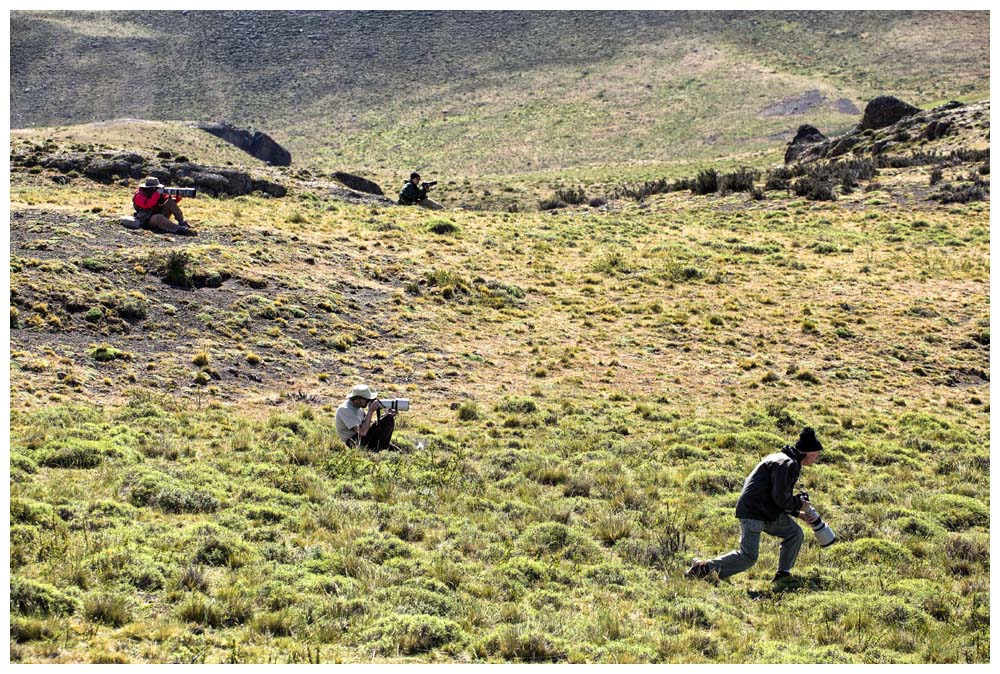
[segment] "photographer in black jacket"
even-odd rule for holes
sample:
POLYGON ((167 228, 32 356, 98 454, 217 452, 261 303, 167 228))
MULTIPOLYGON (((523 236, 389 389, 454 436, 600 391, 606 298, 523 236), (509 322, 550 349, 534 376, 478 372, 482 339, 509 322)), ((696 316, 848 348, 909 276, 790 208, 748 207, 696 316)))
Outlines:
POLYGON ((808 427, 803 430, 794 446, 786 446, 782 451, 766 456, 754 469, 746 479, 736 506, 736 515, 741 525, 741 537, 738 549, 714 559, 705 561, 696 560, 685 574, 686 578, 704 578, 715 572, 722 579, 747 570, 755 564, 758 558, 760 535, 763 532, 781 539, 778 567, 774 580, 789 576, 798 555, 804 537, 802 529, 790 516, 801 517, 811 523, 816 519, 802 514, 807 502, 792 492, 803 466, 809 466, 816 462, 822 449, 813 429, 808 427))
POLYGON ((420 183, 420 175, 414 171, 410 176, 410 178, 404 185, 399 195, 398 202, 401 205, 418 205, 424 208, 435 210, 440 210, 445 207, 441 204, 432 200, 427 197, 427 193, 430 188, 436 185, 436 181, 432 181, 420 183))

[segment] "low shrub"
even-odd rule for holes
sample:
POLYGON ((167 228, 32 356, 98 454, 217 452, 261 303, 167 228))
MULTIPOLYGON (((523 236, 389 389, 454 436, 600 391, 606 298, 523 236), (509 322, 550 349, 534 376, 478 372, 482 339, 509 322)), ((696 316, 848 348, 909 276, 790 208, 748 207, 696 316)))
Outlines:
POLYGON ((56 633, 52 625, 48 620, 31 617, 24 617, 12 616, 10 623, 10 636, 13 641, 17 643, 25 643, 36 641, 46 640, 55 638, 56 633))
POLYGON ((208 627, 220 627, 224 621, 224 614, 217 602, 199 593, 195 593, 188 596, 176 609, 178 618, 185 622, 195 623, 208 627))
POLYGON ((884 539, 868 538, 862 538, 854 541, 847 541, 831 547, 831 555, 841 560, 855 564, 871 564, 891 566, 895 567, 912 561, 913 557, 911 552, 901 545, 884 539))
POLYGON ((945 550, 949 558, 988 565, 990 561, 990 543, 988 534, 972 533, 970 534, 951 534, 945 544, 945 550))
POLYGON ((382 591, 375 596, 375 600, 389 607, 395 614, 428 615, 444 617, 449 615, 455 611, 455 602, 449 597, 433 591, 418 587, 404 586, 382 591))
POLYGON ((251 625, 253 631, 259 634, 266 635, 273 637, 283 637, 292 636, 294 629, 294 622, 292 614, 289 609, 282 609, 277 611, 273 611, 256 615, 253 619, 251 625))
POLYGON ((693 598, 679 598, 661 609, 658 613, 671 618, 689 627, 709 629, 716 623, 718 612, 712 605, 705 601, 693 598))
POLYGON ((477 403, 471 401, 467 401, 460 404, 457 410, 457 415, 460 420, 467 421, 478 420, 480 417, 480 412, 477 403))
POLYGON ((568 647, 563 642, 542 630, 523 625, 503 625, 495 630, 475 648, 484 657, 498 657, 507 662, 524 662, 531 663, 563 661, 567 658, 568 647))
POLYGON ((130 599, 124 595, 111 593, 100 592, 85 597, 83 603, 83 614, 88 620, 118 627, 130 622, 132 618, 132 607, 130 599))
POLYGON ((428 232, 440 235, 446 235, 458 233, 460 229, 455 223, 450 220, 441 218, 437 218, 429 221, 427 225, 427 230, 428 232))
POLYGON ((108 458, 120 457, 122 453, 118 448, 111 446, 105 441, 85 440, 74 438, 70 438, 63 440, 51 441, 42 447, 35 456, 38 465, 47 467, 77 469, 85 469, 94 468, 100 465, 108 458))
POLYGON ((549 198, 539 201, 539 209, 545 211, 554 210, 567 207, 567 203, 555 197, 549 198))
POLYGON ((415 614, 417 615, 394 615, 380 618, 362 634, 362 639, 380 654, 389 655, 399 654, 408 655, 427 652, 444 645, 461 639, 464 635, 459 625, 453 621, 433 615, 415 614))
POLYGON ((980 501, 964 496, 952 494, 939 494, 929 498, 926 505, 928 510, 949 530, 956 531, 979 526, 988 526, 990 519, 989 508, 980 501))
POLYGON ((519 539, 519 547, 530 555, 554 555, 567 559, 580 562, 588 561, 598 555, 598 550, 593 541, 567 526, 556 522, 545 522, 530 525, 522 534, 519 539))
POLYGON ((533 398, 525 397, 513 397, 506 398, 499 403, 496 408, 499 412, 515 414, 526 414, 536 412, 538 408, 533 398))
POLYGON ((713 469, 700 469, 692 472, 685 481, 685 487, 690 490, 712 495, 732 492, 742 486, 743 477, 735 474, 713 469))
POLYGON ((198 545, 192 560, 193 564, 203 564, 207 566, 237 568, 243 566, 252 552, 246 543, 215 533, 208 533, 198 545))
POLYGON ((354 549, 361 558, 377 563, 382 563, 389 559, 412 556, 412 549, 408 544, 394 536, 379 533, 362 537, 354 541, 354 549))
POLYGON ((986 201, 989 197, 989 183, 977 178, 976 180, 956 186, 948 183, 943 184, 938 192, 930 195, 929 199, 937 201, 943 204, 960 203, 966 203, 978 201, 986 201))
POLYGON ((12 613, 48 616, 73 614, 79 607, 79 600, 61 591, 49 584, 17 578, 12 578, 10 585, 10 606, 12 613))
POLYGON ((810 175, 799 179, 791 184, 791 189, 797 196, 801 196, 813 201, 836 201, 836 196, 833 190, 834 185, 830 182, 814 175, 810 175))
POLYGON ((693 194, 700 195, 704 195, 719 191, 719 173, 714 169, 706 169, 699 172, 690 185, 690 190, 693 194))
POLYGON ((586 202, 587 198, 585 192, 582 187, 556 189, 555 196, 556 199, 563 202, 568 205, 580 205, 586 202))
POLYGON ((188 268, 191 261, 191 255, 185 251, 172 251, 168 255, 165 261, 162 276, 163 282, 173 286, 184 287, 189 286, 191 282, 188 275, 188 268))
POLYGON ((754 188, 754 183, 760 176, 760 172, 746 167, 741 167, 738 171, 722 174, 718 179, 718 190, 724 194, 738 192, 751 192, 754 188))

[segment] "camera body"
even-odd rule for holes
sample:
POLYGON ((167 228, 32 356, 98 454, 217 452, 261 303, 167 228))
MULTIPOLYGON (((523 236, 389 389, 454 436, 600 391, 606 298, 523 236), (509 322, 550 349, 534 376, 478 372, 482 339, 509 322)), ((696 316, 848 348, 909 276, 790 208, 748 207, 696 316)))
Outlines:
POLYGON ((170 196, 196 198, 197 187, 163 187, 160 191, 170 196))
POLYGON ((400 412, 401 411, 409 411, 409 399, 380 399, 379 402, 383 410, 384 409, 400 412))
POLYGON ((428 189, 435 186, 438 182, 439 181, 426 181, 421 184, 423 188, 428 189))
POLYGON ((816 519, 810 524, 817 542, 823 547, 827 547, 833 544, 836 540, 836 536, 833 530, 822 519, 816 510, 808 500, 808 493, 803 491, 797 495, 803 499, 805 507, 804 511, 806 515, 816 519))

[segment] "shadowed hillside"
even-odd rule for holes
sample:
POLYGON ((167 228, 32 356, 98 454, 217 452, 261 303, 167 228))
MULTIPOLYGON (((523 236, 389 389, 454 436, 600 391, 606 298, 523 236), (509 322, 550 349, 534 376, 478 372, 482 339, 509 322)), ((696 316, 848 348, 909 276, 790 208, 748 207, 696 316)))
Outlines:
POLYGON ((708 157, 765 149, 789 135, 808 113, 811 123, 842 132, 866 100, 888 91, 920 106, 949 98, 983 98, 988 86, 988 15, 984 13, 847 13, 591 12, 289 12, 17 12, 12 14, 12 125, 16 127, 73 123, 125 116, 153 119, 217 119, 266 131, 291 150, 296 160, 330 168, 387 169, 412 165, 467 172, 507 172, 624 161, 708 157))

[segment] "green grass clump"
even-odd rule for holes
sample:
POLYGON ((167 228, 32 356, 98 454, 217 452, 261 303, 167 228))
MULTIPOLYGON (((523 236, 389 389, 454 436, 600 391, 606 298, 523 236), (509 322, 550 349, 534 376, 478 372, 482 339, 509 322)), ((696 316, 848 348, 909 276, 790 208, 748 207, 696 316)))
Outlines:
POLYGON ((743 476, 716 469, 700 469, 692 472, 685 481, 685 487, 690 490, 712 495, 732 492, 739 489, 743 483, 743 476))
POLYGON ((10 623, 10 635, 12 640, 17 643, 25 643, 44 640, 50 640, 56 638, 56 631, 53 625, 49 620, 32 617, 28 617, 12 616, 10 623))
POLYGON ((221 626, 224 620, 224 614, 217 602, 199 593, 192 593, 176 608, 177 617, 183 621, 197 624, 207 627, 215 628, 221 626))
POLYGON ((457 415, 460 420, 465 421, 469 421, 478 420, 481 415, 477 403, 471 401, 467 401, 460 404, 457 410, 457 415))
POLYGON ((190 488, 167 475, 156 471, 135 471, 126 477, 124 486, 131 504, 138 507, 154 507, 168 513, 207 513, 214 512, 220 507, 220 501, 208 491, 190 488))
POLYGON ((129 598, 121 594, 100 592, 86 596, 83 602, 83 615, 92 622, 98 622, 115 627, 119 627, 131 621, 132 617, 132 607, 129 598))
POLYGON ((109 362, 115 360, 132 360, 132 354, 114 347, 108 344, 101 344, 91 349, 87 352, 90 357, 99 362, 109 362))
POLYGON ((94 468, 102 464, 106 459, 115 458, 122 456, 122 450, 106 441, 92 440, 85 440, 77 438, 69 438, 61 441, 51 441, 38 451, 34 458, 40 466, 59 468, 81 469, 94 468))
POLYGON ((861 564, 886 564, 898 566, 912 562, 913 556, 909 550, 900 544, 888 540, 871 538, 862 538, 857 540, 843 542, 834 547, 831 551, 831 555, 843 562, 854 565, 861 564))
POLYGON ((536 412, 538 408, 534 399, 526 397, 512 397, 506 398, 497 405, 496 409, 500 412, 514 414, 528 414, 536 412))
POLYGON ((555 637, 543 630, 526 625, 504 625, 497 628, 476 647, 476 652, 487 658, 498 658, 505 662, 520 662, 535 663, 564 661, 567 657, 568 647, 561 639, 555 637))
POLYGON ((410 655, 427 652, 465 637, 460 626, 454 621, 436 616, 435 615, 394 615, 378 619, 362 635, 362 639, 376 652, 386 655, 410 655))
POLYGON ((958 531, 970 528, 988 525, 990 518, 989 507, 980 501, 964 496, 953 494, 939 494, 929 498, 926 505, 930 511, 944 526, 953 531, 958 531))
POLYGON ((563 524, 556 522, 545 522, 530 525, 519 538, 518 545, 521 550, 530 555, 547 556, 551 555, 578 562, 585 562, 596 558, 599 554, 599 550, 593 541, 581 533, 563 524))
POLYGON ((12 612, 24 615, 38 615, 43 616, 72 614, 78 610, 80 603, 78 599, 60 590, 49 584, 20 578, 12 578, 10 588, 10 607, 12 612))
POLYGON ((450 220, 442 218, 436 218, 429 221, 426 228, 428 232, 440 235, 446 235, 458 233, 460 229, 455 223, 450 220))
POLYGON ((231 535, 215 529, 206 527, 196 543, 195 552, 191 559, 192 563, 215 567, 239 568, 245 565, 253 554, 249 545, 231 535))

